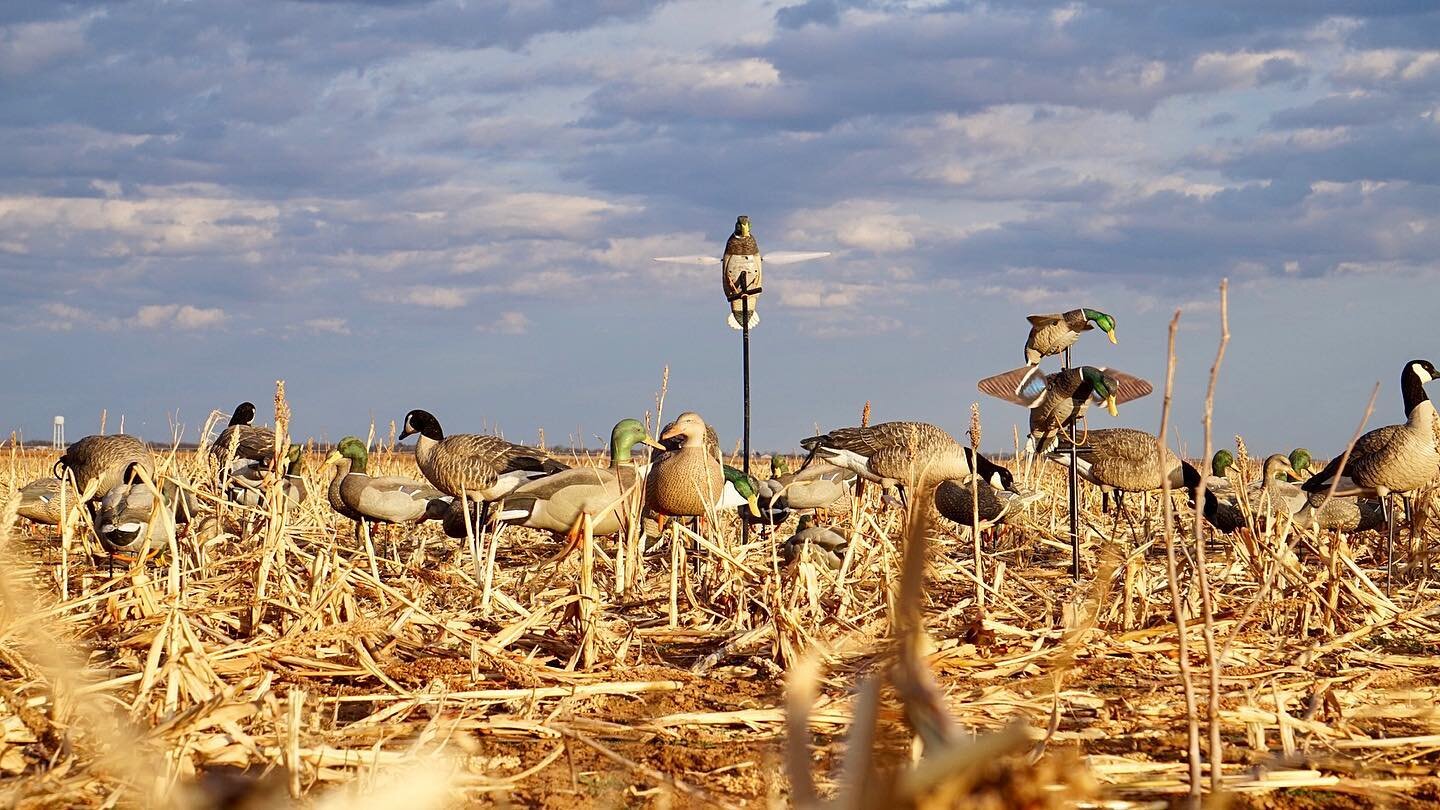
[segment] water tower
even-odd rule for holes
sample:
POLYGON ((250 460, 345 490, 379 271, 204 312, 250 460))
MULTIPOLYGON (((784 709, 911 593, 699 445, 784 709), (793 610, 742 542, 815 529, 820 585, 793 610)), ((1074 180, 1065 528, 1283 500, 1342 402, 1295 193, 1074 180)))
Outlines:
POLYGON ((63 450, 66 446, 64 432, 65 418, 61 415, 56 415, 53 420, 52 439, 52 449, 59 451, 63 450))

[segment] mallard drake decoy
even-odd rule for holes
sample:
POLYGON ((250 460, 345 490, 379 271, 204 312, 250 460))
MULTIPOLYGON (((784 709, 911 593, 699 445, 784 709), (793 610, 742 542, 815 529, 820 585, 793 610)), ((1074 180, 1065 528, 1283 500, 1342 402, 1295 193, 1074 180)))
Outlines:
POLYGON ((524 484, 503 498, 495 520, 564 535, 571 542, 577 541, 583 532, 583 517, 589 514, 593 536, 612 536, 622 531, 627 513, 622 500, 636 485, 638 476, 632 456, 633 449, 640 443, 663 451, 664 446, 650 436, 640 421, 628 417, 616 423, 612 430, 610 441, 611 460, 609 468, 589 467, 568 469, 524 484))
POLYGON ((734 230, 728 239, 722 256, 685 256, 657 257, 655 261, 676 263, 709 265, 720 264, 722 269, 722 287, 731 308, 727 323, 734 329, 740 329, 743 312, 748 308, 749 318, 748 328, 754 328, 759 322, 757 308, 758 298, 762 291, 762 272, 764 263, 780 265, 815 259, 831 255, 827 252, 780 252, 761 255, 757 242, 751 233, 749 217, 741 215, 737 218, 734 230))
POLYGON ((1229 474, 1234 468, 1235 460, 1233 454, 1227 449, 1222 448, 1214 453, 1211 460, 1211 473, 1206 476, 1206 489, 1223 498, 1233 496, 1236 491, 1235 482, 1230 479, 1229 474))
POLYGON ((713 509, 718 509, 727 483, 723 466, 706 445, 707 424, 696 412, 684 412, 658 437, 662 444, 679 437, 683 439, 679 449, 661 454, 652 461, 646 480, 646 507, 659 514, 668 517, 705 516, 713 509))
POLYGON ((1086 366, 1063 370, 1046 376, 1037 366, 1026 366, 979 381, 978 387, 981 392, 1030 409, 1028 451, 1044 453, 1050 450, 1057 434, 1084 415, 1091 401, 1104 404, 1112 416, 1118 415, 1117 406, 1150 394, 1153 389, 1147 381, 1122 372, 1104 367, 1086 366))
POLYGON ((740 511, 742 516, 752 522, 763 519, 763 514, 758 506, 759 482, 739 469, 722 464, 722 471, 725 481, 721 497, 717 507, 722 509, 735 508, 740 511))
POLYGON ((1436 451, 1433 427, 1436 412, 1423 386, 1440 376, 1432 363, 1426 360, 1413 360, 1404 367, 1401 377, 1401 387, 1407 419, 1405 423, 1384 426, 1367 432, 1356 441, 1345 468, 1339 469, 1343 455, 1338 455, 1319 473, 1311 477, 1302 487, 1308 492, 1326 492, 1337 477, 1335 495, 1357 495, 1385 497, 1391 494, 1409 493, 1423 487, 1440 471, 1440 454, 1436 451))
POLYGON ((977 477, 969 476, 964 479, 943 481, 935 490, 935 506, 940 515, 962 526, 969 527, 976 516, 974 504, 978 504, 978 528, 983 529, 1005 523, 1024 506, 1037 500, 1043 494, 1038 492, 1024 494, 1006 489, 997 474, 989 480, 980 479, 974 481, 976 499, 972 498, 971 479, 977 477))
POLYGON ((1059 354, 1077 342, 1080 333, 1097 327, 1106 333, 1112 343, 1117 343, 1114 319, 1108 314, 1095 310, 1082 308, 1061 313, 1026 316, 1032 327, 1025 345, 1025 358, 1027 365, 1037 365, 1043 357, 1059 354))
POLYGON ((795 533, 779 546, 780 557, 787 566, 807 556, 818 561, 831 570, 837 570, 842 566, 849 542, 844 535, 828 527, 812 525, 810 516, 804 516, 800 520, 795 533))
POLYGON ((342 503, 350 513, 373 522, 396 523, 410 523, 443 518, 453 498, 433 487, 403 476, 371 476, 367 473, 368 455, 363 442, 353 435, 342 439, 324 464, 336 466, 339 486, 332 485, 342 503))
MULTIPOLYGON (((1255 511, 1257 522, 1263 525, 1273 518, 1292 516, 1305 507, 1306 497, 1299 487, 1285 480, 1294 472, 1290 457, 1280 454, 1271 454, 1263 463, 1261 480, 1246 487, 1246 498, 1250 509, 1255 511)), ((1226 533, 1230 533, 1246 525, 1243 511, 1234 495, 1226 496, 1216 493, 1216 502, 1212 505, 1208 497, 1203 513, 1212 525, 1226 533)))
MULTIPOLYGON (((1077 475, 1092 483, 1114 491, 1117 504, 1123 506, 1123 493, 1153 491, 1162 488, 1164 482, 1158 469, 1160 459, 1156 437, 1144 431, 1130 428, 1107 428, 1087 431, 1077 450, 1077 475)), ((1173 490, 1198 488, 1201 479, 1199 471, 1166 448, 1166 475, 1173 490)), ((1069 436, 1061 432, 1057 448, 1045 457, 1062 466, 1070 466, 1069 436)))
POLYGON ((219 471, 222 483, 228 477, 246 472, 254 468, 271 467, 276 454, 276 438, 273 430, 252 425, 255 414, 255 406, 247 401, 239 404, 234 410, 227 426, 210 446, 209 454, 219 471))
POLYGON ((1292 467, 1298 479, 1302 481, 1307 480, 1314 474, 1311 468, 1312 459, 1308 449, 1301 447, 1297 447, 1292 450, 1289 457, 1292 467))
POLYGON ((487 502, 498 500, 529 480, 569 469, 566 465, 552 458, 542 449, 512 443, 495 436, 472 434, 445 435, 438 420, 429 412, 416 409, 406 414, 400 440, 419 433, 415 451, 416 462, 426 479, 443 492, 456 498, 487 502))
MULTIPOLYGON (((59 479, 52 476, 38 479, 27 484, 17 492, 18 501, 17 512, 19 516, 37 524, 54 526, 60 524, 62 517, 60 510, 60 495, 63 482, 59 479)), ((77 496, 72 492, 70 496, 72 504, 77 496)))
POLYGON ((938 484, 940 480, 961 478, 978 471, 985 479, 998 473, 1008 480, 1010 472, 957 442, 944 430, 928 423, 904 421, 895 421, 864 427, 843 428, 802 440, 801 444, 810 454, 812 459, 820 459, 855 472, 861 477, 880 484, 888 491, 911 485, 923 476, 927 482, 938 484))
POLYGON ((76 487, 81 494, 90 493, 90 501, 98 500, 115 487, 125 482, 125 477, 132 464, 140 464, 147 476, 153 477, 155 467, 153 457, 147 445, 136 437, 125 435, 91 435, 83 438, 69 445, 54 467, 56 478, 64 477, 62 470, 68 470, 73 477, 76 487))

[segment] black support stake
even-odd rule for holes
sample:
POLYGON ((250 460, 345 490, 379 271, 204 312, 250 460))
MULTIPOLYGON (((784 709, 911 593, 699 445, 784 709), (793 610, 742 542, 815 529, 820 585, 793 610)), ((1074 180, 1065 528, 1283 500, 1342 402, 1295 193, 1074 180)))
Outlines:
MULTIPOLYGON (((1069 525, 1072 550, 1072 560, 1071 571, 1073 579, 1078 582, 1081 576, 1080 555, 1080 542, 1078 518, 1078 465, 1076 420, 1072 419, 1069 425, 1070 449, 1070 462, 1068 476, 1069 514, 1069 525)), ((1067 371, 1071 368, 1071 350, 1067 347, 1064 352, 1064 366, 1067 371)))
MULTIPOLYGON (((748 295, 742 298, 742 316, 741 320, 742 338, 743 416, 743 448, 744 456, 742 469, 748 481, 751 474, 751 405, 750 382, 750 354, 749 299, 748 295)), ((742 544, 749 543, 749 521, 742 516, 742 544)))

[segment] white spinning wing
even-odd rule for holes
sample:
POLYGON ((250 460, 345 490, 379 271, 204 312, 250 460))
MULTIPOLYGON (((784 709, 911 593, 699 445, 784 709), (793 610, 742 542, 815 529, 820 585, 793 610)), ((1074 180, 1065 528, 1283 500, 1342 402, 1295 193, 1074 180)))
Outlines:
POLYGON ((829 251, 819 252, 778 251, 778 252, 761 254, 765 264, 781 265, 797 263, 817 259, 831 255, 829 251))
POLYGON ((716 256, 700 255, 686 256, 656 257, 653 260, 657 262, 700 265, 717 265, 721 264, 721 258, 716 256))

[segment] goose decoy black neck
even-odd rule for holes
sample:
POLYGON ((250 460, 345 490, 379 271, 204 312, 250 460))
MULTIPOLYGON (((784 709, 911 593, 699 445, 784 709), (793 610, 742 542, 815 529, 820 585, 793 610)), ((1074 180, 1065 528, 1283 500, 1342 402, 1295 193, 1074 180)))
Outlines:
POLYGON ((1407 418, 1411 416, 1416 407, 1430 400, 1423 386, 1432 381, 1440 378, 1440 373, 1429 360, 1412 360, 1401 373, 1401 386, 1405 411, 1407 418))
POLYGON ((402 439, 418 433, 435 441, 442 441, 445 436, 438 419, 429 412, 421 409, 417 409, 409 411, 404 419, 403 429, 397 438, 402 439))
POLYGON ((228 423, 228 426, 244 426, 252 424, 255 416, 255 407, 253 403, 246 401, 236 406, 228 423))

